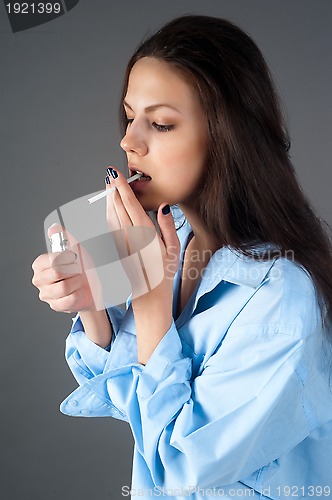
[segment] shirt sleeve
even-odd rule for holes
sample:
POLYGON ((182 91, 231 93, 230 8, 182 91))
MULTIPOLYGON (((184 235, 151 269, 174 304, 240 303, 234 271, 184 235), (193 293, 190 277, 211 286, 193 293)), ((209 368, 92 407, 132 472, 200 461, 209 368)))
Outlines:
POLYGON ((75 378, 79 384, 83 384, 89 379, 93 378, 103 372, 106 364, 109 358, 111 349, 113 345, 125 313, 120 307, 116 306, 105 309, 112 326, 113 334, 111 344, 105 348, 100 347, 92 341, 86 336, 82 322, 78 314, 73 320, 73 324, 70 332, 66 340, 65 354, 65 358, 75 378))
POLYGON ((70 395, 62 404, 61 411, 71 415, 82 415, 82 407, 92 394, 110 409, 107 414, 128 420, 132 429, 137 449, 147 464, 155 485, 172 489, 181 488, 190 490, 194 484, 203 487, 231 484, 247 476, 296 446, 310 433, 310 427, 303 407, 303 384, 296 370, 307 344, 296 329, 285 332, 276 331, 275 325, 230 330, 219 348, 207 361, 199 375, 193 378, 191 358, 184 356, 178 332, 174 322, 156 348, 145 366, 135 362, 112 370, 92 379, 74 392, 77 406, 69 412, 70 395))

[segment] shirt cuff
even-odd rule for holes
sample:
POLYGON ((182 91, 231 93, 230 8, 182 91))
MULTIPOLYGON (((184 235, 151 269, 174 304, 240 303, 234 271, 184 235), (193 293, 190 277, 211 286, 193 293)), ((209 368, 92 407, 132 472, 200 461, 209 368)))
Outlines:
POLYGON ((140 373, 137 388, 137 393, 138 397, 145 399, 153 394, 161 383, 181 383, 190 380, 192 369, 192 360, 182 355, 182 344, 173 319, 171 326, 159 343, 140 373))
POLYGON ((125 315, 125 311, 116 305, 115 307, 109 307, 105 309, 113 330, 112 340, 110 344, 106 349, 110 350, 109 349, 112 345, 117 334, 120 328, 122 322, 125 315))
POLYGON ((74 369, 77 364, 84 370, 90 372, 94 376, 102 373, 109 356, 109 349, 111 348, 112 342, 108 347, 104 348, 96 344, 87 337, 85 333, 84 328, 79 316, 77 316, 73 319, 74 323, 70 333, 66 341, 66 358, 70 366, 74 369), (72 367, 70 362, 71 360, 75 362, 72 367))

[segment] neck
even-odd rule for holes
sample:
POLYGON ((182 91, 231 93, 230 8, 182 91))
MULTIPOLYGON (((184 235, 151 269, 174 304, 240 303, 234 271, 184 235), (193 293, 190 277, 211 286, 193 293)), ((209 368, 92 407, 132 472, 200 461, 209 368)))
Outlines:
POLYGON ((218 243, 216 242, 215 238, 204 229, 197 215, 194 210, 190 207, 179 203, 179 208, 181 209, 192 228, 193 232, 193 237, 191 241, 191 248, 196 250, 200 252, 209 251, 213 254, 219 247, 218 243))

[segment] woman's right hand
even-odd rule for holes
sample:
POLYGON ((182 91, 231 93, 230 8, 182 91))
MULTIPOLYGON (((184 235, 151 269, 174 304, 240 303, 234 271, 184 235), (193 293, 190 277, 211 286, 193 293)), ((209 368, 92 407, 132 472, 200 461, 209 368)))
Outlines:
MULTIPOLYGON (((39 291, 39 299, 47 303, 55 311, 60 312, 73 313, 84 311, 96 311, 104 309, 101 286, 91 258, 87 253, 66 230, 67 236, 71 250, 60 252, 39 255, 32 264, 33 273, 32 283, 39 291), (83 261, 85 267, 89 269, 89 280, 82 267, 83 261)), ((54 224, 48 230, 48 237, 63 230, 60 224, 54 224)))

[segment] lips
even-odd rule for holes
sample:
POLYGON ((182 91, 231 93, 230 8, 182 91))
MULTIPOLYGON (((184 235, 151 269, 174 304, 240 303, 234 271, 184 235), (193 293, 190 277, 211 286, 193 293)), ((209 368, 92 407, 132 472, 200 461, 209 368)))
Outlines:
POLYGON ((148 176, 150 175, 139 168, 136 169, 134 166, 130 165, 129 168, 131 176, 136 174, 137 173, 141 173, 143 174, 142 178, 147 178, 151 179, 151 176, 148 176))

